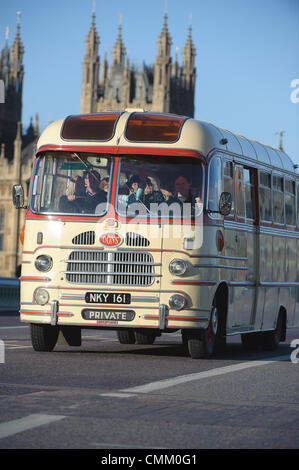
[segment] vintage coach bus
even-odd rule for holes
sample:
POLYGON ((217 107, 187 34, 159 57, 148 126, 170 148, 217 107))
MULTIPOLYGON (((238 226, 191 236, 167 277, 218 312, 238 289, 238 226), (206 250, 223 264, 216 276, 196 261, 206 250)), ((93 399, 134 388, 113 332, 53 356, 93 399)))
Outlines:
MULTIPOLYGON (((60 333, 70 345, 81 346, 81 329, 92 328, 115 329, 122 344, 152 344, 160 334, 181 331, 183 344, 192 358, 204 358, 224 349, 227 336, 240 334, 245 347, 275 348, 286 336, 286 328, 299 325, 299 282, 298 271, 299 241, 299 198, 298 175, 290 158, 284 152, 231 133, 208 123, 180 116, 128 109, 124 111, 71 116, 50 124, 39 138, 31 181, 24 238, 21 281, 21 321, 30 323, 33 349, 40 351, 52 351, 60 333)), ((13 191, 15 207, 24 207, 24 194, 21 186, 15 185, 13 191)))

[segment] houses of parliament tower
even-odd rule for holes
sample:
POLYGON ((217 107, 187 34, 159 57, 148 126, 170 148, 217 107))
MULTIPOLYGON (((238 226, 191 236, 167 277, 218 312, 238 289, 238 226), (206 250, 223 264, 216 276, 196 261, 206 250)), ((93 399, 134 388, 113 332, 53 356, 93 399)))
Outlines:
POLYGON ((81 100, 80 113, 94 113, 104 111, 113 111, 128 108, 142 108, 148 111, 167 112, 194 117, 194 96, 196 72, 195 65, 195 49, 192 39, 191 25, 189 28, 187 38, 182 53, 182 65, 179 65, 177 54, 173 62, 170 53, 172 40, 168 30, 167 17, 165 13, 163 26, 157 42, 158 46, 154 65, 143 64, 142 68, 134 66, 126 55, 126 50, 122 37, 122 28, 119 24, 117 38, 112 51, 112 62, 109 66, 106 53, 101 63, 98 53, 100 41, 95 22, 95 15, 93 12, 91 26, 85 41, 86 49, 83 61, 83 70, 81 100))
MULTIPOLYGON (((179 65, 177 54, 173 61, 170 53, 172 40, 168 30, 167 17, 165 13, 162 29, 157 41, 157 53, 154 64, 150 65, 143 64, 142 68, 130 63, 122 37, 122 26, 119 26, 116 41, 112 50, 112 60, 110 66, 106 54, 101 62, 98 53, 100 39, 96 29, 95 14, 93 13, 90 29, 86 37, 86 49, 83 61, 83 69, 80 112, 85 113, 120 110, 127 108, 142 108, 148 111, 167 112, 194 117, 195 61, 195 49, 192 39, 192 33, 190 25, 182 54, 182 65, 179 65)), ((5 46, 0 52, 0 77, 5 89, 5 103, 0 103, 0 276, 18 276, 20 266, 22 246, 18 237, 25 220, 25 211, 16 211, 12 206, 11 191, 13 184, 21 183, 25 190, 25 195, 28 196, 28 183, 30 178, 36 145, 39 133, 38 114, 33 118, 27 130, 23 131, 21 120, 22 110, 24 70, 23 60, 24 52, 20 29, 20 15, 18 11, 18 19, 15 37, 10 47, 8 41, 9 37, 7 28, 5 46)))

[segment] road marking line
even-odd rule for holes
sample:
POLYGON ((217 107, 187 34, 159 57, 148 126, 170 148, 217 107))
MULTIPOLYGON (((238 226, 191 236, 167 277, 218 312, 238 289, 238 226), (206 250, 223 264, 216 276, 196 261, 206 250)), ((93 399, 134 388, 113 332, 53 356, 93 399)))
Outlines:
POLYGON ((113 392, 109 393, 102 393, 101 396, 108 397, 124 398, 136 396, 135 394, 129 393, 113 392))
POLYGON ((0 329, 12 329, 25 328, 29 328, 29 326, 5 326, 3 327, 4 326, 0 327, 0 329))
MULTIPOLYGON (((124 445, 126 444, 105 443, 100 443, 94 442, 90 444, 91 446, 100 447, 104 447, 105 449, 114 448, 133 449, 131 448, 142 449, 149 449, 148 445, 147 447, 133 444, 124 445)), ((165 447, 154 447, 150 446, 150 449, 169 449, 165 447)))
POLYGON ((60 420, 67 416, 61 415, 34 414, 32 414, 22 418, 6 422, 0 423, 0 439, 5 438, 24 431, 60 420))
POLYGON ((149 383, 144 385, 118 390, 118 393, 148 393, 167 388, 181 384, 206 378, 213 377, 246 369, 267 365, 276 362, 289 360, 288 356, 284 355, 270 358, 266 360, 261 360, 251 361, 223 367, 208 370, 202 372, 179 376, 172 378, 149 383))

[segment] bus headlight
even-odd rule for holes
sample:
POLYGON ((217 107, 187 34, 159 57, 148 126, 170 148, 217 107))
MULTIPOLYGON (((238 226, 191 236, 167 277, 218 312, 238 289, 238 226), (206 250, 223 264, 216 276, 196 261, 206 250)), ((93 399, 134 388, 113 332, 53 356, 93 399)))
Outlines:
POLYGON ((49 300, 49 294, 47 290, 42 288, 38 288, 35 292, 34 294, 34 298, 37 304, 41 305, 45 305, 49 300))
POLYGON ((35 266, 37 270, 44 272, 46 272, 50 270, 53 264, 52 258, 50 256, 46 255, 41 255, 37 257, 35 261, 35 266))
POLYGON ((181 295, 176 294, 172 296, 171 296, 169 300, 169 305, 171 309, 178 310, 178 311, 183 309, 185 308, 187 303, 186 298, 181 295))
POLYGON ((169 270, 172 274, 180 276, 184 275, 187 271, 189 267, 189 263, 183 260, 179 259, 175 259, 171 261, 169 265, 169 270))

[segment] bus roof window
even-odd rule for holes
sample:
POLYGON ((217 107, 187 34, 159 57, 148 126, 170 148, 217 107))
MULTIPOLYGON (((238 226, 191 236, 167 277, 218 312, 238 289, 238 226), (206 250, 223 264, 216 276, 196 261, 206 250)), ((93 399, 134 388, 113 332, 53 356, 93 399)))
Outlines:
POLYGON ((106 113, 80 115, 72 115, 66 118, 62 131, 62 138, 70 140, 84 140, 105 141, 109 140, 113 137, 117 121, 120 115, 120 112, 106 113))
POLYGON ((178 140, 182 126, 186 119, 186 117, 154 114, 139 113, 135 113, 130 116, 128 121, 125 135, 128 140, 138 142, 174 142, 178 140))

